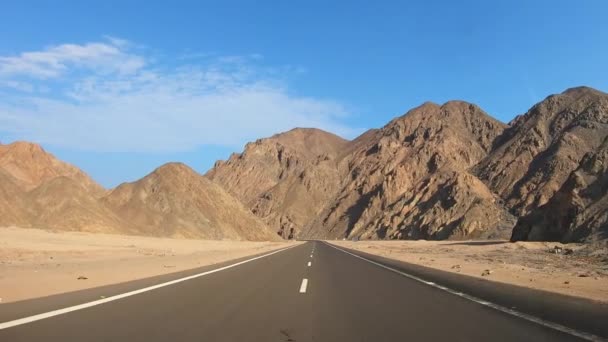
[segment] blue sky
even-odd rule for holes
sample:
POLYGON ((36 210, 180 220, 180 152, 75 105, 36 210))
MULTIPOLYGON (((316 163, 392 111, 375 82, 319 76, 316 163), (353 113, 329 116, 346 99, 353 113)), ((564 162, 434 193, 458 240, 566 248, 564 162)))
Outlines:
POLYGON ((425 101, 444 102, 453 98, 474 102, 505 123, 548 95, 582 84, 608 91, 608 2, 603 0, 554 1, 388 1, 373 5, 368 1, 242 1, 170 1, 60 1, 17 1, 0 3, 0 141, 27 140, 38 142, 57 156, 82 168, 107 187, 138 179, 167 161, 183 161, 203 173, 218 160, 242 149, 243 143, 297 126, 319 127, 351 139, 368 128, 379 127, 425 101))

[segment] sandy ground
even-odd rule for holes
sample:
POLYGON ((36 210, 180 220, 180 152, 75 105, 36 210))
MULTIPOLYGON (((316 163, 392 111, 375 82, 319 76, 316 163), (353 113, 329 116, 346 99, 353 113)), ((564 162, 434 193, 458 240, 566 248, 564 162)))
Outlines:
POLYGON ((501 282, 590 299, 608 303, 608 245, 592 248, 579 244, 562 245, 558 243, 536 242, 479 241, 329 241, 333 244, 377 255, 450 272, 455 272, 492 281, 501 282), (562 253, 555 253, 555 246, 562 248, 562 253), (566 248, 574 250, 571 254, 564 254, 566 248))
POLYGON ((70 232, 53 232, 36 229, 11 228, 0 228, 0 304, 15 301, 117 283, 204 266, 282 248, 295 244, 286 242, 255 242, 194 240, 70 232), (84 276, 88 279, 77 279, 84 276))

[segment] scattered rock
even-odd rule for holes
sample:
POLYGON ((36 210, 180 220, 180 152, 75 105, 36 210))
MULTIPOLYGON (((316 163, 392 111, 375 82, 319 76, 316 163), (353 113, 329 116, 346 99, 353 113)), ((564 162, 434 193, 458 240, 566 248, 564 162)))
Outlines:
POLYGON ((568 281, 564 281, 564 284, 570 284, 570 282, 568 281))
POLYGON ((487 269, 483 271, 481 275, 482 276, 488 276, 492 274, 494 272, 491 270, 487 269))
POLYGON ((461 269, 461 265, 454 265, 450 268, 453 269, 461 269))
POLYGON ((565 255, 570 255, 574 253, 574 251, 572 249, 566 248, 563 253, 565 255))
POLYGON ((579 274, 578 277, 590 277, 590 275, 586 274, 579 274))
POLYGON ((80 276, 76 279, 79 280, 87 280, 88 278, 84 276, 80 276))

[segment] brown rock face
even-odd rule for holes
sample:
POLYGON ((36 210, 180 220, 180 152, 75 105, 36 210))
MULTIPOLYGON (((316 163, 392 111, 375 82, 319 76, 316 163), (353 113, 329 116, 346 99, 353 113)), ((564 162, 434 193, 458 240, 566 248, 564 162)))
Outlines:
POLYGON ((340 153, 347 144, 346 140, 332 134, 316 129, 307 129, 299 128, 248 144, 242 154, 233 154, 228 161, 219 161, 205 176, 219 184, 233 195, 239 199, 278 234, 285 238, 295 237, 311 219, 315 217, 333 196, 340 182, 336 163, 340 153))
POLYGON ((238 201, 217 185, 182 164, 167 164, 139 181, 122 185, 108 193, 77 168, 58 160, 35 144, 21 142, 8 145, 0 145, 0 225, 7 226, 35 227, 52 229, 112 233, 120 233, 215 239, 262 240, 279 239, 276 235, 238 201))
POLYGON ((434 239, 489 236, 493 234, 509 234, 500 230, 509 216, 495 201, 495 197, 481 181, 467 171, 472 166, 487 155, 495 138, 502 133, 505 125, 489 117, 479 107, 463 102, 453 101, 441 106, 429 102, 396 119, 380 130, 369 130, 351 143, 319 130, 296 130, 248 144, 243 155, 233 155, 228 162, 219 162, 207 175, 243 201, 248 207, 285 238, 295 233, 298 237, 337 238, 355 236, 374 238, 429 238, 434 239), (314 136, 314 143, 304 142, 314 136))
POLYGON ((25 142, 17 142, 7 145, 0 145, 0 225, 35 226, 55 229, 96 231, 101 230, 111 232, 118 231, 120 226, 111 213, 98 205, 98 197, 102 196, 106 191, 83 172, 77 168, 59 160, 36 144, 25 142))
POLYGON ((14 178, 4 170, 0 169, 0 225, 28 225, 27 214, 24 203, 24 192, 16 183, 14 178))
POLYGON ((364 144, 360 142, 342 162, 343 181, 336 197, 315 220, 308 225, 305 236, 312 237, 320 236, 332 238, 350 237, 379 238, 419 238, 434 239, 480 237, 498 233, 503 218, 508 216, 502 208, 496 204, 493 195, 481 181, 467 171, 472 166, 487 155, 495 138, 502 133, 505 125, 489 117, 479 108, 469 103, 453 101, 442 106, 427 103, 390 122, 387 126, 366 136, 364 144))
POLYGON ((14 183, 26 191, 32 190, 43 183, 62 176, 73 179, 84 187, 95 196, 100 196, 104 194, 105 190, 82 171, 74 166, 59 160, 36 144, 25 142, 16 142, 6 145, 0 145, 0 168, 13 178, 14 183))
POLYGON ((110 208, 120 217, 137 231, 146 235, 215 239, 254 240, 276 239, 276 235, 272 232, 259 220, 243 207, 241 203, 216 184, 198 174, 184 164, 171 163, 162 166, 139 181, 120 185, 101 201, 110 208))
POLYGON ((608 238, 608 94, 581 86, 546 98, 507 126, 491 118, 475 105, 453 100, 442 105, 426 103, 393 120, 382 128, 368 131, 352 141, 315 129, 296 129, 248 144, 242 154, 234 154, 226 161, 219 161, 204 177, 182 164, 166 164, 137 182, 124 184, 107 193, 77 168, 59 161, 34 144, 20 143, 0 146, 0 223, 66 229, 219 239, 334 238, 413 239, 444 239, 508 237, 514 240, 547 240, 567 242, 608 238))
POLYGON ((568 179, 557 192, 553 195, 548 203, 533 210, 527 215, 519 219, 513 230, 512 241, 524 240, 573 242, 578 241, 608 239, 608 137, 596 152, 591 152, 585 155, 577 169, 569 175, 568 179))
POLYGON ((608 134, 608 95, 590 88, 581 87, 570 89, 561 94, 550 96, 530 109, 525 115, 516 118, 502 136, 496 140, 494 151, 475 168, 475 173, 496 193, 502 197, 515 215, 523 215, 548 202, 553 195, 562 185, 573 170, 577 168, 584 155, 597 149, 608 134))
POLYGON ((28 214, 30 225, 34 227, 42 227, 51 229, 108 233, 133 233, 128 224, 100 202, 100 200, 92 195, 85 186, 71 178, 62 176, 51 179, 24 195, 24 201, 28 214))

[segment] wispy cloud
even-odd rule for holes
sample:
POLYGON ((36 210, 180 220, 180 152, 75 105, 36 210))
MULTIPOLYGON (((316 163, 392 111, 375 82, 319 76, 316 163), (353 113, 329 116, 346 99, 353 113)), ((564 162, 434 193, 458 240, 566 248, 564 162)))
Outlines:
POLYGON ((108 36, 105 41, 82 44, 67 44, 51 47, 41 51, 22 53, 16 56, 0 56, 0 91, 7 100, 0 103, 0 129, 14 138, 31 140, 65 147, 99 151, 175 151, 191 149, 203 145, 238 146, 249 140, 299 126, 320 128, 349 136, 354 132, 340 121, 348 114, 343 105, 334 101, 290 94, 287 83, 255 64, 261 56, 220 56, 201 64, 168 65, 155 62, 140 49, 136 51, 128 41, 108 36))

